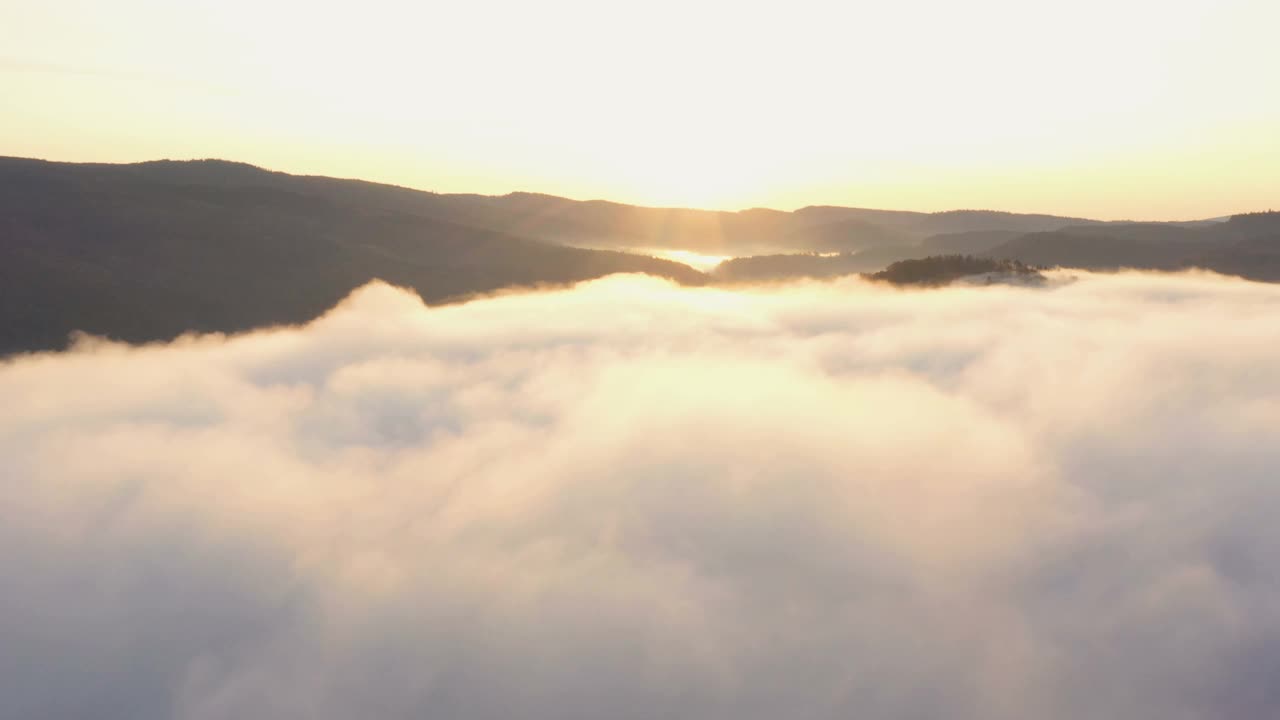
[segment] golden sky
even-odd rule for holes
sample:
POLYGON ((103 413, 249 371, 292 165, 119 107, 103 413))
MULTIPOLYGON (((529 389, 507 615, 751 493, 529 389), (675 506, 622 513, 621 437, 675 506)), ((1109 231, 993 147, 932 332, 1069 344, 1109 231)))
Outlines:
POLYGON ((1280 0, 903 0, 826 2, 526 0, 308 2, 287 0, 0 0, 0 154, 80 161, 134 161, 159 158, 222 157, 292 172, 358 177, 438 191, 498 194, 518 189, 637 203, 734 209, 832 204, 910 209, 992 208, 1113 218, 1186 219, 1280 206, 1280 43, 1280 0))

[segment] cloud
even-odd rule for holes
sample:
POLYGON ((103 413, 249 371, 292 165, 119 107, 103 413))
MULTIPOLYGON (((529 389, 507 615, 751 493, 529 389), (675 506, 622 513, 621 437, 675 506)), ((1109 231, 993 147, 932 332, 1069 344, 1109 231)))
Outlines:
POLYGON ((1280 288, 1211 275, 1086 275, 1048 290, 975 287, 904 293, 852 280, 726 292, 621 275, 561 291, 506 295, 428 310, 413 295, 375 283, 308 326, 134 348, 84 337, 70 353, 21 356, 0 369, 0 717, 82 718, 837 718, 1260 718, 1275 714, 1280 663, 1280 437, 1280 288))

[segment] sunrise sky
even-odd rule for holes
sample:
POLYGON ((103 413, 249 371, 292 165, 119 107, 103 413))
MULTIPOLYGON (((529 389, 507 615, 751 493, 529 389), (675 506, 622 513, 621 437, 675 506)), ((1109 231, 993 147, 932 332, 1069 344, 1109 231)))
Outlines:
POLYGON ((626 3, 579 0, 442 2, 255 0, 0 0, 0 154, 65 160, 122 162, 162 158, 221 157, 291 172, 357 177, 437 191, 499 194, 518 189, 636 203, 733 209, 831 204, 927 210, 985 208, 1132 219, 1191 219, 1280 206, 1280 95, 1273 84, 1280 65, 1280 3, 1273 0, 950 0, 745 2, 674 0, 626 3))

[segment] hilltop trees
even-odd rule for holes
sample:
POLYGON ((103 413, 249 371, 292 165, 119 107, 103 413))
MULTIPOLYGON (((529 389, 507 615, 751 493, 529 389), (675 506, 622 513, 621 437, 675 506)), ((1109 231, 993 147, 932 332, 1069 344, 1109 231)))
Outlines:
POLYGON ((867 276, 871 279, 899 285, 924 285, 929 286, 944 285, 963 277, 991 273, 1040 277, 1040 273, 1033 267, 1015 260, 998 259, 956 254, 904 260, 893 263, 883 270, 867 276))

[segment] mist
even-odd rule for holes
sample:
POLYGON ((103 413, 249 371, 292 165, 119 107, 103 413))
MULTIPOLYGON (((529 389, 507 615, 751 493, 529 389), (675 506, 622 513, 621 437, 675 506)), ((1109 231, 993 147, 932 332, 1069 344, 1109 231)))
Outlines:
POLYGON ((531 718, 1123 718, 1127 720, 1269 718, 1280 703, 1280 342, 1280 287, 1207 274, 1057 274, 1047 288, 973 287, 904 292, 854 279, 753 288, 690 288, 639 275, 617 275, 561 290, 499 295, 453 306, 425 307, 417 295, 375 282, 308 325, 134 347, 82 336, 67 353, 25 354, 0 366, 0 718, 531 718))

